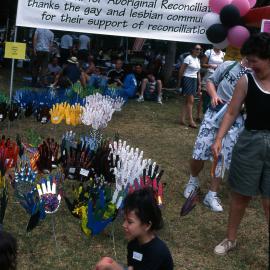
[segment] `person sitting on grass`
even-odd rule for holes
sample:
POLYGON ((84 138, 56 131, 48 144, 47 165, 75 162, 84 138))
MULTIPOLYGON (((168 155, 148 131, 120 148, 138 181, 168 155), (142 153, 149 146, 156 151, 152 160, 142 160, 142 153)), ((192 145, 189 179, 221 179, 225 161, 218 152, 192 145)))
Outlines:
POLYGON ((121 90, 123 91, 123 96, 127 98, 135 98, 136 93, 137 89, 137 81, 135 75, 133 71, 133 66, 130 64, 129 64, 124 67, 125 72, 125 76, 123 81, 123 85, 121 90))
POLYGON ((78 65, 79 63, 76 57, 72 56, 71 58, 67 60, 67 66, 65 66, 61 72, 57 75, 54 83, 53 86, 58 86, 61 88, 66 88, 70 87, 75 83, 78 81, 81 81, 81 71, 78 65))
POLYGON ((53 83, 56 79, 56 77, 62 70, 63 69, 59 66, 58 62, 58 58, 56 57, 57 56, 53 57, 51 61, 48 65, 48 81, 49 83, 53 83))
POLYGON ((6 232, 0 230, 0 269, 3 270, 16 270, 17 266, 17 244, 16 240, 10 233, 6 232))
POLYGON ((163 222, 161 212, 153 193, 152 189, 145 189, 138 190, 126 196, 124 203, 124 221, 123 226, 126 238, 129 242, 127 248, 127 259, 128 267, 126 268, 109 257, 104 257, 99 261, 94 269, 97 270, 173 270, 173 262, 171 254, 165 243, 156 236, 156 231, 162 228, 163 222))
POLYGON ((141 88, 141 85, 143 80, 146 76, 145 71, 144 73, 142 64, 137 63, 136 65, 135 63, 134 70, 134 74, 136 78, 137 84, 137 92, 139 92, 141 88))
POLYGON ((147 78, 143 79, 142 81, 140 95, 138 99, 137 100, 138 102, 142 102, 145 100, 153 101, 157 101, 157 103, 162 104, 162 84, 161 80, 157 79, 153 72, 151 71, 149 72, 148 73, 147 78))
POLYGON ((102 74, 102 71, 100 67, 95 67, 93 73, 89 74, 88 71, 89 71, 88 68, 84 69, 85 68, 82 68, 83 70, 81 78, 81 82, 83 87, 92 87, 95 89, 100 89, 103 91, 106 89, 107 85, 107 81, 106 77, 102 74))
POLYGON ((107 75, 108 79, 108 85, 114 84, 118 87, 124 86, 123 85, 123 81, 125 73, 123 69, 122 70, 123 65, 123 61, 121 59, 117 59, 115 63, 115 68, 110 70, 109 71, 107 75))

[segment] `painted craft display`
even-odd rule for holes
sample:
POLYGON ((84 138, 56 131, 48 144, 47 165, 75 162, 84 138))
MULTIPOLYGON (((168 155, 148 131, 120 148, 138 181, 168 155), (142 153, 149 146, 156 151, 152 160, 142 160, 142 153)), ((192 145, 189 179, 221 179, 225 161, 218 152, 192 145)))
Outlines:
POLYGON ((80 124, 81 124, 81 120, 82 108, 79 104, 71 105, 67 103, 62 103, 58 104, 58 103, 53 105, 49 112, 51 116, 51 122, 54 124, 60 124, 64 120, 67 125, 71 125, 76 126, 80 124))
POLYGON ((83 124, 87 125, 88 126, 92 126, 93 129, 97 130, 105 128, 112 117, 112 115, 116 110, 120 110, 122 105, 124 104, 124 100, 120 98, 114 99, 108 96, 103 96, 100 94, 94 94, 96 95, 92 95, 85 98, 85 106, 83 107, 82 120, 83 124))
POLYGON ((15 195, 18 200, 20 204, 30 216, 26 230, 29 231, 33 230, 38 224, 40 220, 45 218, 45 214, 43 206, 40 202, 36 193, 35 188, 35 183, 37 176, 37 172, 33 171, 25 156, 20 165, 15 171, 14 178, 12 179, 12 183, 14 187, 15 191, 15 195))
MULTIPOLYGON (((120 111, 125 101, 121 96, 103 96, 98 89, 87 91, 87 97, 85 91, 83 95, 79 95, 81 87, 79 84, 75 84, 69 89, 58 89, 56 90, 52 88, 43 89, 36 91, 24 88, 16 91, 13 97, 11 107, 5 102, 0 102, 0 121, 3 121, 7 116, 11 122, 23 115, 28 117, 34 114, 38 122, 40 122, 44 124, 51 120, 52 124, 58 124, 65 120, 67 125, 71 125, 75 126, 81 124, 82 105, 87 102, 92 105, 96 104, 95 109, 91 113, 92 122, 86 125, 94 125, 98 130, 100 120, 98 117, 100 112, 103 114, 102 118, 106 119, 107 123, 110 119, 113 111, 120 111), (102 106, 98 111, 98 105, 102 106)), ((89 115, 89 108, 86 108, 87 114, 89 115)), ((106 126, 106 124, 102 122, 102 126, 106 126)))
POLYGON ((81 226, 82 230, 87 236, 99 234, 102 231, 113 221, 117 214, 115 205, 111 203, 111 195, 112 193, 111 186, 107 185, 107 184, 103 177, 94 176, 87 184, 80 184, 78 188, 74 189, 75 198, 72 203, 69 198, 65 197, 64 198, 69 209, 73 216, 81 219, 81 226))
POLYGON ((48 173, 52 171, 52 169, 57 167, 59 146, 57 142, 52 138, 46 138, 48 139, 44 140, 42 144, 38 146, 38 152, 39 156, 36 162, 37 169, 41 172, 48 173))
POLYGON ((50 214, 56 213, 59 208, 61 201, 61 196, 58 190, 57 191, 57 186, 58 182, 56 177, 48 177, 47 179, 45 178, 41 179, 40 183, 38 184, 37 185, 37 189, 40 200, 44 206, 45 212, 45 213, 50 214))

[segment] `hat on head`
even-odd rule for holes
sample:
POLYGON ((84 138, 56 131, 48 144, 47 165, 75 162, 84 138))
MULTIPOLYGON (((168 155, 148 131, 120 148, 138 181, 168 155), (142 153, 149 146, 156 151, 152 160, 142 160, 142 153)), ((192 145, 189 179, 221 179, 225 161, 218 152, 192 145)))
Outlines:
POLYGON ((75 58, 74 56, 70 58, 66 61, 73 64, 78 64, 78 60, 76 56, 75 58))

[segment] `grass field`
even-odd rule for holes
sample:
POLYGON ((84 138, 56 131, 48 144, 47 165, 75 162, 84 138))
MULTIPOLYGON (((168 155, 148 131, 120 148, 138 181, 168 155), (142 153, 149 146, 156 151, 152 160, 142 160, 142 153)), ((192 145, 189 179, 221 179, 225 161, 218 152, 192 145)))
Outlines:
MULTIPOLYGON (((158 234, 168 245, 172 253, 176 270, 185 269, 245 270, 249 269, 264 270, 268 268, 269 247, 268 242, 269 237, 265 220, 259 198, 254 198, 251 203, 240 227, 238 239, 238 249, 221 258, 213 254, 213 247, 225 237, 228 212, 229 191, 225 180, 223 184, 220 194, 225 211, 221 213, 213 213, 200 202, 188 216, 180 218, 180 209, 184 201, 182 194, 185 184, 189 175, 188 166, 197 130, 183 127, 178 124, 180 109, 182 105, 182 99, 175 95, 170 95, 162 105, 146 102, 138 104, 134 100, 128 103, 121 112, 116 112, 104 133, 109 136, 113 136, 115 132, 119 133, 121 139, 125 140, 132 146, 144 151, 144 157, 153 159, 166 171, 162 179, 166 184, 163 212, 166 227, 158 234)), ((64 202, 54 217, 49 216, 34 230, 30 233, 26 233, 26 227, 29 217, 19 205, 10 187, 9 191, 10 197, 3 228, 15 235, 19 243, 18 270, 53 269, 92 269, 99 258, 104 255, 111 256, 124 263, 126 259, 126 243, 123 237, 121 226, 122 218, 120 217, 100 235, 88 238, 81 232, 78 220, 71 216, 64 202), (54 236, 52 223, 55 222, 55 234, 54 236)), ((35 129, 42 137, 53 136, 59 140, 64 132, 71 129, 67 125, 54 126, 50 124, 42 125, 33 118, 18 120, 12 123, 10 131, 7 130, 7 121, 0 123, 2 133, 14 138, 17 132, 24 138, 28 129, 35 129)), ((204 194, 208 190, 210 171, 210 164, 206 164, 200 178, 202 184, 201 189, 204 194)), ((0 69, 0 90, 8 92, 9 73, 0 69)), ((87 128, 82 126, 72 129, 78 134, 87 134, 87 128)), ((15 85, 20 85, 20 74, 17 72, 15 85)), ((67 180, 65 187, 69 185, 67 180)))

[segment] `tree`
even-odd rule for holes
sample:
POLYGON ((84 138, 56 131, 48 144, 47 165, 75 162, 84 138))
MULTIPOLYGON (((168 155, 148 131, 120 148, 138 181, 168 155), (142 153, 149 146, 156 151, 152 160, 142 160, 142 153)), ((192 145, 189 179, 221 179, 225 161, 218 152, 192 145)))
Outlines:
POLYGON ((163 77, 163 83, 166 87, 167 86, 171 76, 173 69, 173 64, 175 63, 176 49, 176 43, 175 41, 171 41, 167 43, 169 44, 168 45, 167 50, 165 58, 166 59, 163 71, 162 73, 163 77))

